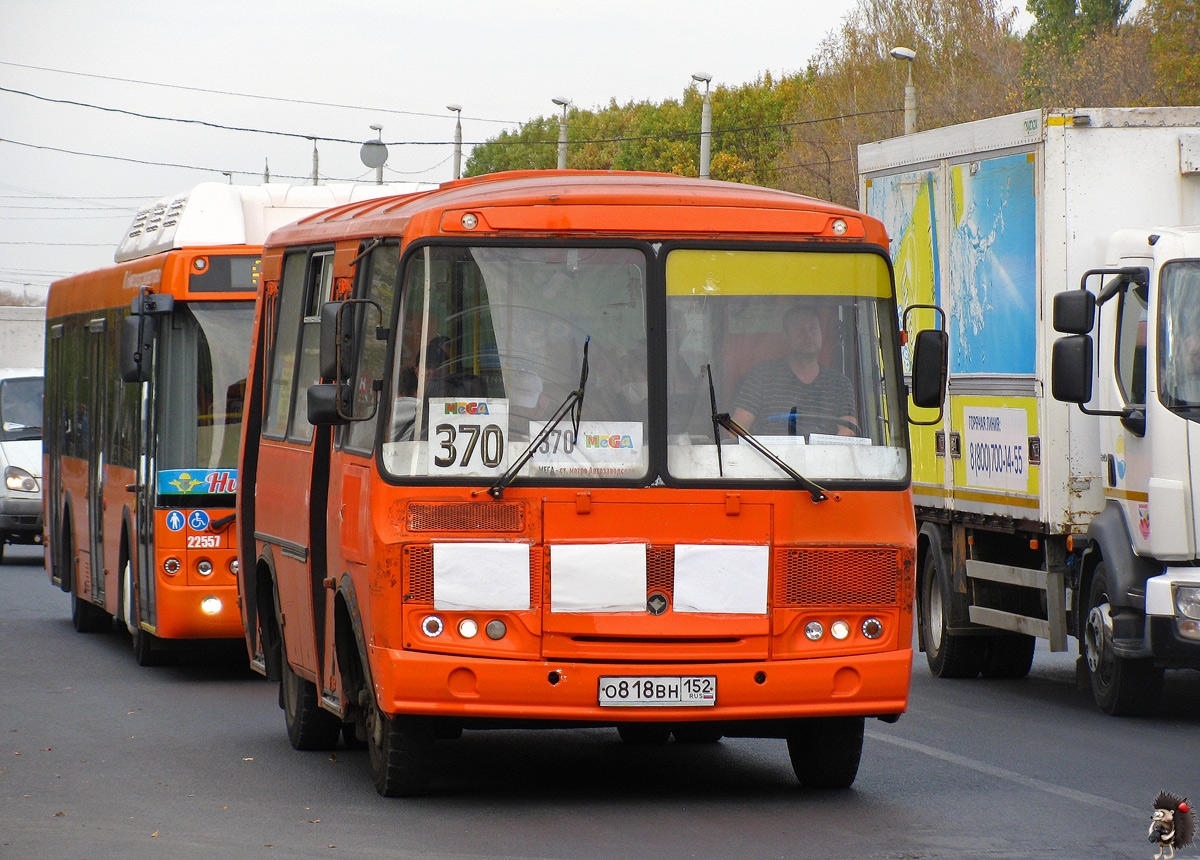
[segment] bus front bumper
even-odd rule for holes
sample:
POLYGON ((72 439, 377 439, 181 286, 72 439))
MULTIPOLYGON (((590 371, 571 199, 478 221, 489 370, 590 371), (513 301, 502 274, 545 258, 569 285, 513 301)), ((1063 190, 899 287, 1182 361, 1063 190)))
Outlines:
POLYGON ((371 647, 370 657, 378 705, 389 714, 420 714, 462 718, 564 721, 610 724, 632 721, 755 721, 830 716, 894 716, 906 711, 912 662, 912 649, 866 655, 738 663, 630 664, 472 659, 371 647), (679 678, 716 678, 715 704, 676 706, 600 706, 601 678, 679 678))

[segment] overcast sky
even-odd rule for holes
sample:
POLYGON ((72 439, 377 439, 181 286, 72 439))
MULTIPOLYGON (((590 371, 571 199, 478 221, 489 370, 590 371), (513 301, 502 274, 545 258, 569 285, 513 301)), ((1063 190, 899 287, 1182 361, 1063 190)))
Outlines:
POLYGON ((464 141, 481 141, 532 118, 557 113, 551 97, 566 96, 582 109, 632 101, 681 98, 695 71, 709 72, 715 84, 734 85, 803 68, 856 4, 854 0, 758 0, 751 2, 636 0, 422 0, 348 4, 333 0, 203 0, 149 3, 117 0, 0 0, 0 88, 0 105, 0 289, 36 296, 56 277, 110 264, 116 244, 137 207, 205 181, 260 182, 267 161, 274 181, 306 182, 312 170, 313 144, 308 140, 136 117, 43 99, 68 100, 111 109, 253 129, 354 140, 318 145, 322 179, 374 181, 374 174, 359 161, 359 145, 377 124, 390 147, 385 181, 435 183, 451 179, 454 118, 445 105, 462 105, 464 141))

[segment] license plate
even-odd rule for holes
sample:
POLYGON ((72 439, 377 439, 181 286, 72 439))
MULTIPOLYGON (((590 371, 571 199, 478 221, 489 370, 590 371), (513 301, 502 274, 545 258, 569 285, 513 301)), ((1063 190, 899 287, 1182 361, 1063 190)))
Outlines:
POLYGON ((716 702, 716 676, 680 676, 626 677, 600 677, 598 699, 599 706, 626 707, 714 706, 716 702))

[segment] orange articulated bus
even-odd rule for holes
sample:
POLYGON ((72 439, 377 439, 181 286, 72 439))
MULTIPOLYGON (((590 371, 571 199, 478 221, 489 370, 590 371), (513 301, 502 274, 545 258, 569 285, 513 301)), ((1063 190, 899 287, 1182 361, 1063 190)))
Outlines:
POLYGON ((109 628, 114 617, 129 629, 139 664, 154 663, 171 640, 240 639, 243 633, 237 606, 237 555, 232 528, 243 400, 262 242, 271 228, 354 197, 346 188, 270 186, 248 187, 206 183, 181 196, 165 198, 137 214, 110 267, 66 278, 52 284, 47 303, 44 518, 48 542, 46 565, 53 582, 72 595, 72 618, 77 631, 88 632, 109 628))
MULTIPOLYGON (((431 779, 436 742, 470 728, 613 725, 631 743, 714 741, 722 737, 784 737, 799 781, 810 786, 848 786, 857 774, 865 717, 894 720, 906 709, 910 674, 914 540, 902 348, 886 235, 878 221, 852 210, 774 190, 655 174, 547 171, 507 173, 448 183, 436 190, 334 208, 273 232, 266 243, 247 394, 237 516, 244 621, 252 666, 279 682, 289 740, 301 750, 365 741, 376 788, 384 795, 418 794, 431 779)), ((944 375, 944 332, 920 332, 912 357, 914 403, 938 406, 944 375)))

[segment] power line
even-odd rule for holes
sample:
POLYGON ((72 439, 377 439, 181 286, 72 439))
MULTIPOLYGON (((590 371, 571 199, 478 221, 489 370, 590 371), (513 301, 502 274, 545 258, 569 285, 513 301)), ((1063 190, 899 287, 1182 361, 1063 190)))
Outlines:
MULTIPOLYGON (((261 95, 178 85, 65 70, 4 61, 0 61, 0 65, 88 78, 156 87, 269 101, 375 112, 411 116, 433 117, 443 119, 449 116, 444 113, 429 113, 346 104, 332 103, 261 95)), ((473 121, 512 125, 521 125, 517 121, 465 116, 461 118, 473 121)))

